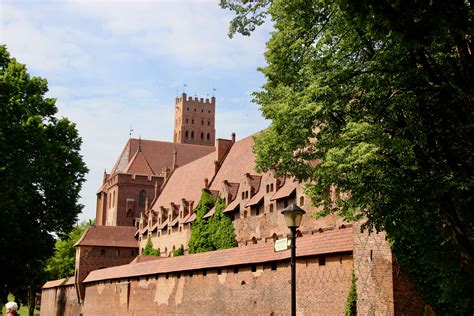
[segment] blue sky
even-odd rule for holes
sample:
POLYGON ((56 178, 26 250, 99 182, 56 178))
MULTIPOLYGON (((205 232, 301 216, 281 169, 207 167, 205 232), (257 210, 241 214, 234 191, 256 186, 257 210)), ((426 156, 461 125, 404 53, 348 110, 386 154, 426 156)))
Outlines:
POLYGON ((257 106, 251 102, 251 93, 258 90, 264 82, 263 75, 255 69, 265 65, 263 55, 271 26, 260 27, 251 37, 235 36, 232 40, 227 37, 228 24, 233 13, 220 9, 217 1, 86 1, 31 1, 22 0, 10 1, 0 0, 0 41, 19 62, 26 64, 30 74, 47 78, 50 91, 47 96, 56 98, 60 116, 64 116, 75 122, 83 141, 82 154, 90 171, 81 193, 81 203, 86 206, 78 219, 83 220, 95 217, 95 194, 100 185, 104 169, 110 170, 128 138, 130 126, 134 129, 133 137, 171 141, 173 128, 173 106, 177 91, 181 94, 185 83, 187 95, 205 97, 214 93, 217 99, 216 131, 219 138, 229 138, 233 131, 239 140, 266 127, 269 123, 262 118, 257 106))

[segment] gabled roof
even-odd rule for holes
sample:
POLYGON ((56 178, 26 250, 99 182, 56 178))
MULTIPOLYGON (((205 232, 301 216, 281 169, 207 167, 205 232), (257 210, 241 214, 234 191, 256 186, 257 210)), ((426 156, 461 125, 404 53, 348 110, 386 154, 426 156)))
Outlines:
POLYGON ((143 151, 138 150, 134 155, 126 167, 124 171, 124 173, 134 174, 149 175, 155 175, 156 173, 152 168, 143 152, 143 151))
POLYGON ((262 200, 263 199, 265 194, 265 190, 263 188, 256 193, 258 194, 256 194, 246 203, 245 207, 247 207, 259 204, 262 200))
POLYGON ((207 218, 212 217, 215 213, 216 210, 214 206, 212 209, 203 216, 203 218, 207 218))
POLYGON ((215 151, 215 147, 190 144, 186 144, 149 140, 142 140, 131 138, 128 141, 112 170, 110 174, 125 172, 133 158, 139 150, 139 146, 151 169, 154 173, 159 174, 165 167, 172 168, 173 166, 173 156, 176 149, 177 166, 182 166, 188 163, 215 151))
MULTIPOLYGON (((251 264, 256 264, 276 261, 287 260, 291 257, 290 250, 275 252, 273 243, 262 243, 258 244, 228 249, 175 257, 166 258, 154 261, 123 265, 94 271, 89 274, 84 281, 84 283, 113 279, 143 276, 164 273, 168 273, 201 269, 206 269, 251 264)), ((296 252, 296 257, 316 256, 314 255, 348 252, 353 250, 353 230, 350 228, 330 231, 302 237, 298 239, 298 245, 296 252)))
POLYGON ((136 233, 136 228, 131 226, 90 226, 84 233, 79 240, 74 246, 93 246, 114 247, 118 247, 137 248, 138 246, 136 239, 134 237, 135 231, 136 233))
POLYGON ((226 212, 231 212, 235 210, 239 205, 241 201, 242 200, 235 198, 237 199, 235 199, 225 208, 223 212, 225 213, 226 212))
POLYGON ((177 168, 170 177, 158 198, 154 202, 152 209, 156 212, 158 212, 161 206, 168 206, 172 203, 180 204, 183 198, 184 199, 189 202, 194 200, 194 206, 197 206, 201 196, 201 191, 204 186, 204 179, 206 178, 211 179, 214 173, 215 168, 214 164, 215 154, 211 153, 185 165, 177 168))
POLYGON ((252 151, 253 141, 253 136, 249 136, 233 144, 221 166, 210 187, 211 190, 219 190, 222 182, 225 180, 236 183, 241 183, 243 179, 243 174, 248 173, 257 175, 257 173, 254 168, 255 162, 255 156, 252 151))
POLYGON ((289 196, 295 191, 298 185, 297 182, 296 182, 291 179, 287 179, 285 182, 285 184, 277 191, 275 193, 271 198, 270 200, 275 200, 288 197, 289 196))

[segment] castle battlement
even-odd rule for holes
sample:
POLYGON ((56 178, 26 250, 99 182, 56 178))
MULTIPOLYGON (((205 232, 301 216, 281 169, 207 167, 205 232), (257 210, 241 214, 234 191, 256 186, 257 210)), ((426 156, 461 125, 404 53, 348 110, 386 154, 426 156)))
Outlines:
POLYGON ((176 105, 184 103, 189 103, 200 104, 215 105, 215 102, 216 100, 214 96, 210 99, 208 98, 197 97, 187 96, 187 94, 183 92, 181 96, 176 98, 175 101, 175 103, 176 105))

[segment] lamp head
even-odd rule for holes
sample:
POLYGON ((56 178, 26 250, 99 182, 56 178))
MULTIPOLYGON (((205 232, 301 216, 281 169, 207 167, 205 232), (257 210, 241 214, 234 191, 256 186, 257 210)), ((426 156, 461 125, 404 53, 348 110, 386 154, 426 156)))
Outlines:
POLYGON ((294 227, 298 228, 300 226, 303 214, 307 213, 306 212, 295 204, 292 204, 287 207, 280 212, 285 216, 286 223, 288 228, 292 228, 294 227))

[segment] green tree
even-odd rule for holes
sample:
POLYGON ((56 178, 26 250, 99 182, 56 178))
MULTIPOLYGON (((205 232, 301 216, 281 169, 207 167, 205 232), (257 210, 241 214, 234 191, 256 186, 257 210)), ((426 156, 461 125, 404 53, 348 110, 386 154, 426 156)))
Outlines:
POLYGON ((356 278, 354 270, 352 272, 351 282, 351 286, 349 290, 345 307, 345 316, 356 316, 357 314, 357 297, 356 282, 356 278))
POLYGON ((225 249, 235 247, 237 246, 236 237, 234 227, 232 222, 230 218, 223 213, 224 208, 225 209, 226 205, 224 201, 220 195, 218 195, 215 204, 215 212, 213 216, 209 219, 209 231, 213 245, 214 249, 225 249))
POLYGON ((237 246, 235 233, 232 221, 223 212, 226 206, 223 199, 218 195, 215 201, 212 195, 208 190, 204 189, 202 192, 201 200, 196 209, 196 218, 193 223, 191 237, 189 243, 189 253, 196 253, 229 248, 237 246), (214 206, 215 208, 215 213, 208 221, 203 218, 214 206))
POLYGON ((179 248, 174 251, 173 255, 174 257, 179 256, 183 256, 184 254, 184 248, 182 244, 179 248))
POLYGON ((188 246, 190 254, 203 252, 215 250, 210 236, 208 228, 208 222, 203 218, 205 214, 209 212, 214 205, 214 199, 212 195, 209 190, 203 188, 200 201, 198 205, 194 211, 196 214, 196 218, 192 224, 192 228, 191 237, 188 246))
POLYGON ((48 280, 58 279, 73 276, 75 268, 75 249, 74 245, 80 238, 83 234, 90 226, 90 222, 82 222, 82 223, 74 227, 72 231, 64 238, 57 239, 55 243, 55 251, 53 256, 46 261, 46 272, 48 280))
POLYGON ((160 256, 160 249, 155 249, 153 246, 153 245, 152 241, 150 237, 148 237, 147 243, 144 249, 142 254, 146 256, 160 256))
POLYGON ((0 296, 5 297, 8 292, 12 292, 20 300, 26 296, 24 290, 29 289, 30 294, 37 290, 44 280, 43 270, 45 260, 53 254, 55 240, 53 234, 64 236, 70 232, 82 208, 78 202, 79 194, 87 169, 80 154, 81 140, 74 124, 65 118, 56 118, 57 110, 54 99, 44 97, 48 90, 46 80, 38 77, 30 77, 25 67, 10 56, 5 46, 0 46, 0 215, 4 225, 0 240, 0 296))
POLYGON ((474 257, 473 138, 473 86, 472 2, 460 0, 447 1, 343 0, 313 0, 245 2, 241 5, 225 0, 220 4, 238 14, 230 29, 247 34, 264 21, 264 11, 272 17, 274 29, 265 54, 268 65, 262 71, 267 79, 262 91, 254 94, 264 116, 272 122, 270 127, 256 137, 255 153, 260 171, 275 170, 277 175, 288 174, 296 176, 300 180, 311 179, 307 192, 315 205, 324 207, 321 216, 336 212, 348 219, 366 219, 365 228, 386 231, 397 258, 427 302, 440 314, 469 314, 473 312, 474 257), (328 193, 335 186, 341 194, 332 202, 328 193))

